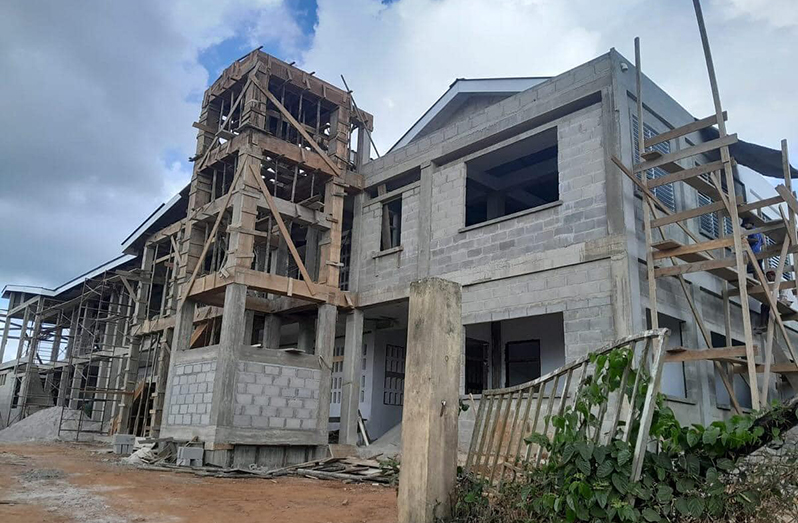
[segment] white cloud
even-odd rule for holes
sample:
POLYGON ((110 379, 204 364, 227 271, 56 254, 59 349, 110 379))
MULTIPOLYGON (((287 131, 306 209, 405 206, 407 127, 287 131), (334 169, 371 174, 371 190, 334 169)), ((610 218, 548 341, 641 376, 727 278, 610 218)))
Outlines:
POLYGON ((3 116, 4 134, 0 144, 0 246, 0 287, 6 283, 56 285, 120 253, 120 242, 159 204, 190 180, 190 172, 173 158, 187 158, 194 153, 196 131, 190 126, 201 110, 197 101, 208 83, 208 73, 197 60, 201 51, 236 35, 255 42, 268 28, 266 20, 279 21, 285 37, 264 39, 295 52, 300 32, 281 0, 183 0, 171 3, 148 0, 140 2, 3 2, 0 6, 0 112, 3 116))
MULTIPOLYGON (((641 36, 644 72, 699 118, 714 111, 692 3, 688 0, 673 1, 617 0, 612 2, 544 0, 399 0, 386 6, 377 0, 319 0, 319 21, 314 40, 302 59, 305 66, 335 83, 343 72, 359 105, 375 115, 375 139, 381 152, 385 152, 458 77, 556 75, 615 47, 628 58, 634 60, 633 37, 641 36)), ((798 117, 798 101, 793 95, 798 73, 791 64, 798 63, 798 48, 795 32, 784 28, 793 23, 798 7, 794 0, 717 0, 703 3, 719 80, 722 100, 730 115, 729 128, 746 138, 775 148, 784 136, 798 145, 798 132, 794 123, 798 117)))
MULTIPOLYGON (((538 76, 559 74, 614 47, 633 59, 633 36, 642 36, 644 71, 698 117, 712 113, 708 82, 690 0, 569 0, 400 0, 384 6, 379 0, 319 0, 317 31, 310 42, 293 18, 292 3, 279 0, 146 0, 138 2, 4 2, 0 4, 0 110, 4 125, 0 151, 0 282, 55 285, 119 253, 119 242, 158 205, 189 180, 185 164, 174 161, 193 155, 195 131, 190 127, 200 110, 196 101, 208 83, 208 73, 197 60, 201 53, 234 36, 252 47, 262 44, 280 47, 280 58, 299 61, 320 77, 337 84, 343 72, 362 107, 375 114, 375 138, 384 153, 457 77, 538 76)), ((705 9, 724 105, 730 115, 729 128, 743 137, 775 148, 785 135, 798 151, 798 101, 793 94, 798 79, 797 10, 794 0, 705 0, 705 9)))

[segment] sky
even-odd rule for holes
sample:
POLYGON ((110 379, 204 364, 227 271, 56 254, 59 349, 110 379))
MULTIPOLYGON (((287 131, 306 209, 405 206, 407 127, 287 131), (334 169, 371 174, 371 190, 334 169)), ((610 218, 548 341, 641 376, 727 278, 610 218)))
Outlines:
MULTIPOLYGON (((554 76, 614 48, 633 61, 633 37, 641 36, 643 71, 699 118, 714 113, 691 0, 246 0, 192 0, 117 2, 7 0, 0 4, 0 218, 0 288, 9 283, 54 287, 120 254, 122 241, 158 206, 189 182, 197 132, 190 125, 198 118, 203 91, 227 65, 257 46, 338 86, 344 74, 359 106, 375 115, 374 139, 380 152, 385 152, 458 77, 554 76)), ((724 108, 729 112, 728 130, 748 140, 775 148, 787 137, 798 158, 798 97, 794 96, 798 73, 798 4, 796 0, 703 0, 724 108)))

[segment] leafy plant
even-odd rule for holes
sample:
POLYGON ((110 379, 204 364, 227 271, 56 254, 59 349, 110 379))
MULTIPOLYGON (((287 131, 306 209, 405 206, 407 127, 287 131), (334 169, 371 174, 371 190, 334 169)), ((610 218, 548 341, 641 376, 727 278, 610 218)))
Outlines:
POLYGON ((634 449, 629 442, 634 442, 639 429, 637 421, 629 427, 621 426, 614 439, 605 445, 596 443, 594 436, 600 429, 601 419, 595 413, 607 408, 608 398, 617 391, 636 403, 636 409, 641 409, 651 377, 644 371, 626 370, 633 352, 626 346, 601 355, 590 355, 594 370, 579 384, 577 396, 561 415, 549 418, 555 435, 532 434, 526 441, 544 448, 549 458, 538 467, 527 469, 520 480, 507 484, 489 496, 486 483, 470 478, 463 480, 469 487, 458 494, 455 510, 456 521, 625 522, 717 521, 746 521, 768 512, 765 508, 793 506, 798 486, 798 475, 794 465, 798 460, 798 451, 790 458, 781 454, 779 464, 792 459, 793 466, 758 468, 756 480, 746 477, 752 470, 748 462, 738 462, 739 457, 766 442, 779 438, 782 428, 793 423, 798 413, 776 405, 767 413, 767 428, 753 415, 739 415, 704 426, 697 424, 686 427, 681 425, 659 394, 649 436, 657 442, 657 451, 645 453, 640 481, 630 482, 634 449), (777 469, 783 473, 772 474, 777 469))

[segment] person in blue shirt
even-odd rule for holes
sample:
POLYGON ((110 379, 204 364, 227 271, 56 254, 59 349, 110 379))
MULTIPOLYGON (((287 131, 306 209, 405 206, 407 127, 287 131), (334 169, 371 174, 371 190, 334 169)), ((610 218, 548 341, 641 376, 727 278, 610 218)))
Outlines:
MULTIPOLYGON (((748 235, 747 240, 751 249, 754 254, 759 254, 763 249, 765 245, 765 236, 761 233, 757 232, 748 235)), ((748 230, 754 229, 754 225, 750 218, 745 217, 742 222, 742 227, 748 230)), ((749 262, 748 267, 748 273, 754 273, 753 265, 749 262)), ((756 260, 761 270, 763 268, 762 260, 756 260)))

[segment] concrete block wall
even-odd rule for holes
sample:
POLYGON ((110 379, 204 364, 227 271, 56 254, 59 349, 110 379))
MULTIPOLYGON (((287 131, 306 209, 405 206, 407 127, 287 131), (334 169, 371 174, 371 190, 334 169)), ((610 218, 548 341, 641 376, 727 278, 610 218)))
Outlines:
POLYGON ((214 383, 216 368, 216 360, 208 360, 192 363, 179 363, 174 366, 175 377, 173 382, 167 413, 167 424, 172 425, 209 425, 214 383))
MULTIPOLYGON (((434 173, 433 182, 432 238, 430 246, 431 258, 431 273, 445 277, 447 273, 493 262, 509 260, 534 252, 539 252, 584 242, 607 235, 604 154, 601 141, 601 107, 595 105, 562 118, 544 127, 519 136, 514 140, 538 133, 546 128, 556 127, 558 139, 558 163, 560 186, 560 205, 495 223, 465 228, 466 166, 464 162, 443 167, 434 173)), ((482 154, 483 150, 465 159, 482 154)))
POLYGON ((420 188, 418 183, 413 183, 401 194, 402 206, 401 235, 401 250, 390 254, 380 255, 383 202, 364 203, 362 219, 360 273, 359 290, 366 291, 388 285, 411 281, 417 277, 419 210, 419 196, 420 188))
POLYGON ((236 393, 233 407, 235 411, 232 425, 237 428, 316 430, 320 388, 321 371, 316 369, 243 361, 239 361, 236 376, 236 393))
POLYGON ((470 285, 463 288, 463 321, 465 325, 562 312, 566 351, 566 361, 573 359, 599 347, 615 338, 611 299, 612 285, 609 260, 605 259, 573 266, 533 273, 511 278, 470 285))

